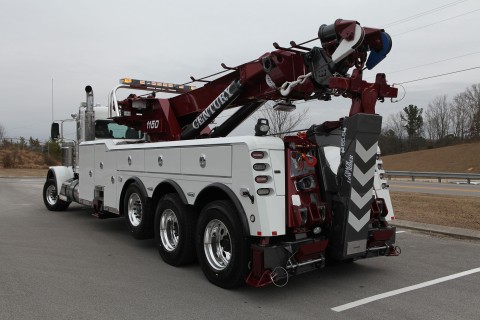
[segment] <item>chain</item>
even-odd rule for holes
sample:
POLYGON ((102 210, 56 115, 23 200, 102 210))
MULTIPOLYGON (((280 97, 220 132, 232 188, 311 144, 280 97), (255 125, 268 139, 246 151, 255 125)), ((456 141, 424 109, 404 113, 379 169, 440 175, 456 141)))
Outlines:
POLYGON ((303 75, 299 76, 296 81, 288 82, 288 81, 283 84, 280 88, 280 93, 284 96, 285 96, 289 95, 292 89, 296 86, 300 84, 303 84, 306 80, 306 79, 312 75, 311 72, 310 73, 303 75))

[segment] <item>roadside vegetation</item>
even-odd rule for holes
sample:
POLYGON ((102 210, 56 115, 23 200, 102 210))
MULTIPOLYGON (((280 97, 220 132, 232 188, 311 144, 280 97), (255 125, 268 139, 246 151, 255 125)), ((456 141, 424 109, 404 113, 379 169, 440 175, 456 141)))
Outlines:
POLYGON ((445 95, 436 96, 426 107, 413 105, 406 106, 399 113, 391 115, 384 120, 382 132, 379 143, 383 155, 388 155, 420 150, 430 149, 471 142, 480 140, 480 83, 472 85, 450 99, 445 95))
POLYGON ((392 155, 382 156, 382 158, 385 170, 413 171, 426 172, 445 172, 468 173, 480 173, 480 141, 470 141, 472 142, 445 147, 404 153, 392 155))
POLYGON ((425 194, 401 192, 391 192, 392 203, 396 219, 453 227, 480 230, 480 197, 474 197, 446 195, 425 194))
POLYGON ((47 166, 58 165, 60 162, 61 150, 59 144, 53 141, 48 141, 43 144, 42 145, 38 139, 33 139, 32 137, 28 140, 22 137, 15 139, 9 138, 11 139, 4 138, 0 140, 0 168, 5 169, 44 169, 49 167, 47 166))

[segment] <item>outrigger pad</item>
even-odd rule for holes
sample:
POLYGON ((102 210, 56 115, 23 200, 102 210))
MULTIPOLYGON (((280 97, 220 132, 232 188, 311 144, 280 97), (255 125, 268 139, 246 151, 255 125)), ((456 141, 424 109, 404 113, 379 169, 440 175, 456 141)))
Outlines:
POLYGON ((341 130, 340 156, 341 160, 337 174, 338 194, 334 199, 333 208, 333 232, 331 241, 332 247, 331 255, 336 259, 341 260, 358 256, 364 255, 366 250, 373 192, 372 194, 378 139, 381 129, 382 116, 367 114, 357 114, 349 118, 345 118, 341 130))

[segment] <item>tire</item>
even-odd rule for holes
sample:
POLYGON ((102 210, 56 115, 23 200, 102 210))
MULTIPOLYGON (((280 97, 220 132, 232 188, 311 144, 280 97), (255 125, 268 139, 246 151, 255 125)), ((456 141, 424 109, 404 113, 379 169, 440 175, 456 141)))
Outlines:
POLYGON ((44 185, 43 190, 43 200, 45 205, 48 210, 53 211, 62 211, 66 210, 69 206, 71 202, 61 200, 58 196, 58 192, 56 183, 55 179, 47 179, 44 185))
POLYGON ((132 236, 136 239, 147 239, 153 237, 153 229, 152 216, 149 203, 137 183, 131 183, 127 189, 124 198, 124 215, 126 219, 127 228, 128 228, 132 236))
POLYGON ((156 208, 154 229, 155 231, 155 240, 160 255, 165 262, 174 266, 179 266, 191 263, 195 260, 195 228, 196 216, 194 210, 182 202, 178 195, 173 193, 163 196, 160 200, 156 208))
POLYGON ((212 283, 220 287, 228 289, 233 288, 245 283, 245 279, 248 273, 249 253, 250 247, 244 230, 241 224, 235 208, 230 201, 215 201, 206 205, 202 211, 197 225, 196 238, 196 244, 197 256, 203 272, 208 280, 212 283))

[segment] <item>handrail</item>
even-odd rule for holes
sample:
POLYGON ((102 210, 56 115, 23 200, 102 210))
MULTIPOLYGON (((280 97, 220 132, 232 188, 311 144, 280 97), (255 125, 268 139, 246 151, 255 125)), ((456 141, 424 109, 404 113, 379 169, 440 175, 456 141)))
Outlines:
POLYGON ((117 117, 120 116, 118 102, 116 97, 116 93, 119 88, 130 88, 130 86, 124 85, 117 85, 117 86, 113 88, 109 96, 108 103, 109 108, 108 109, 109 117, 112 117, 112 107, 115 111, 115 114, 117 117))

